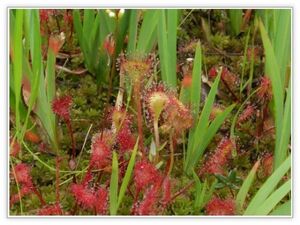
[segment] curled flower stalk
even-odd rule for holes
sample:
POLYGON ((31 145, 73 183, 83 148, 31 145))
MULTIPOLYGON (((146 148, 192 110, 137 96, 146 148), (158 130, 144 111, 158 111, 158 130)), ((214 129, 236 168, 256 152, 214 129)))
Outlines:
POLYGON ((169 100, 168 92, 165 87, 161 84, 156 84, 158 85, 154 85, 147 90, 145 94, 146 107, 149 110, 150 118, 153 122, 153 126, 155 139, 156 149, 160 148, 159 132, 158 125, 159 119, 163 110, 164 110, 169 100))
MULTIPOLYGON (((149 77, 152 73, 154 62, 154 56, 150 54, 151 55, 146 55, 136 52, 126 55, 121 54, 118 61, 119 65, 120 75, 120 79, 123 79, 123 76, 128 79, 129 79, 133 88, 133 96, 135 104, 137 111, 137 119, 139 139, 139 146, 141 150, 144 150, 143 133, 143 119, 142 110, 141 97, 140 99, 141 93, 141 86, 144 82, 145 78, 149 77)), ((122 93, 121 92, 118 100, 119 102, 122 97, 122 93)))

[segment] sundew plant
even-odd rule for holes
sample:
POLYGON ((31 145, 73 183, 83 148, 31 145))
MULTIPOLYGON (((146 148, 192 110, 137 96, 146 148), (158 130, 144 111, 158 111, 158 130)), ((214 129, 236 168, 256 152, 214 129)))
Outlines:
POLYGON ((222 216, 265 216, 280 215, 291 216, 292 193, 291 188, 291 79, 291 9, 43 9, 36 9, 9 9, 9 166, 9 215, 14 216, 61 216, 142 215, 167 216, 171 215, 222 216))

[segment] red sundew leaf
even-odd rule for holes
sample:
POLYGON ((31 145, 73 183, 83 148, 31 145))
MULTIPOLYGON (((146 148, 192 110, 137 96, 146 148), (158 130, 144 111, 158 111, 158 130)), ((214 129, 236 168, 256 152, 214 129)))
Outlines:
POLYGON ((222 68, 221 77, 222 81, 226 83, 229 87, 233 87, 238 85, 239 81, 238 77, 234 74, 227 69, 229 68, 223 67, 222 68))
POLYGON ((24 185, 28 187, 32 187, 33 186, 31 173, 31 169, 27 164, 23 163, 20 163, 14 166, 15 176, 16 181, 20 184, 24 185))
POLYGON ((17 157, 17 156, 21 150, 21 145, 16 141, 18 140, 15 140, 11 139, 10 142, 10 156, 17 157))
POLYGON ((113 36, 111 35, 113 34, 109 34, 105 39, 103 45, 103 47, 106 51, 109 56, 112 56, 114 54, 115 50, 115 41, 113 36))
POLYGON ((31 194, 33 192, 32 188, 25 185, 26 186, 22 186, 22 188, 20 190, 20 196, 19 193, 12 195, 10 199, 10 206, 11 206, 20 201, 20 197, 22 198, 26 196, 27 195, 31 194))
POLYGON ((164 117, 166 121, 166 122, 170 127, 174 128, 175 133, 179 134, 180 133, 189 128, 193 125, 193 117, 190 109, 185 106, 182 102, 178 100, 175 96, 170 96, 169 101, 165 110, 164 117))
POLYGON ((153 184, 159 176, 159 172, 157 170, 154 165, 145 160, 143 160, 138 162, 137 162, 134 169, 134 180, 137 191, 138 193, 141 189, 142 190, 151 184, 153 184))
POLYGON ((184 76, 182 81, 181 82, 181 83, 184 88, 188 88, 191 87, 192 83, 192 76, 189 74, 188 74, 184 76))
POLYGON ((72 103, 72 97, 68 95, 66 96, 62 96, 64 97, 57 98, 52 101, 52 111, 57 115, 66 121, 70 121, 70 110, 72 103))
POLYGON ((76 200, 83 208, 88 209, 94 209, 95 203, 97 201, 96 196, 93 190, 81 184, 72 184, 71 187, 71 191, 76 200))
POLYGON ((269 79, 267 76, 263 76, 261 79, 259 88, 257 92, 257 96, 259 100, 270 100, 272 97, 272 89, 270 77, 269 79))
POLYGON ((50 205, 46 205, 37 212, 37 215, 63 215, 63 210, 62 210, 60 205, 58 204, 48 204, 50 205))
POLYGON ((227 138, 223 138, 216 149, 214 153, 208 157, 203 166, 200 170, 200 175, 209 174, 223 174, 223 167, 226 165, 229 158, 234 147, 234 146, 233 142, 229 139, 227 138))
POLYGON ((208 215, 235 215, 235 203, 233 199, 222 200, 218 198, 214 197, 213 199, 208 202, 205 208, 207 216, 208 215))
POLYGON ((64 14, 64 19, 65 23, 70 24, 74 23, 73 22, 73 17, 72 13, 68 10, 66 10, 64 14))
POLYGON ((133 148, 135 144, 135 138, 133 134, 132 134, 130 129, 128 125, 125 123, 119 131, 117 135, 117 141, 120 147, 120 151, 124 153, 125 152, 133 149, 133 148))
POLYGON ((140 201, 135 209, 134 214, 137 215, 156 215, 157 213, 157 204, 159 199, 160 193, 160 189, 162 182, 162 177, 159 176, 158 178, 153 185, 148 188, 144 195, 144 197, 142 201, 140 201))
POLYGON ((91 147, 92 151, 91 155, 90 166, 97 169, 102 169, 106 167, 107 166, 111 165, 111 158, 112 152, 110 148, 106 143, 105 140, 100 134, 96 134, 93 138, 91 147))
POLYGON ((31 131, 27 131, 25 134, 24 138, 28 141, 36 144, 40 142, 41 140, 39 136, 35 133, 31 131))
POLYGON ((223 105, 218 104, 214 104, 211 111, 209 118, 211 120, 213 120, 226 109, 225 108, 223 105))
POLYGON ((96 193, 96 199, 95 206, 97 214, 98 215, 105 215, 107 214, 108 204, 108 192, 107 190, 103 188, 99 188, 96 193))
POLYGON ((152 72, 154 64, 155 64, 155 55, 153 54, 146 55, 141 53, 135 52, 126 55, 122 53, 121 52, 120 56, 118 60, 118 65, 120 69, 120 74, 124 74, 130 78, 134 83, 136 82, 140 82, 144 81, 144 79, 150 76, 152 72))
POLYGON ((246 121, 254 115, 255 111, 255 107, 252 105, 248 105, 245 110, 241 113, 237 121, 238 123, 242 123, 246 121))
POLYGON ((270 153, 268 153, 263 157, 262 162, 263 173, 265 177, 267 177, 272 174, 273 168, 273 162, 274 158, 272 154, 270 153))
POLYGON ((217 76, 217 70, 215 66, 210 69, 208 75, 209 73, 209 76, 213 78, 217 76))

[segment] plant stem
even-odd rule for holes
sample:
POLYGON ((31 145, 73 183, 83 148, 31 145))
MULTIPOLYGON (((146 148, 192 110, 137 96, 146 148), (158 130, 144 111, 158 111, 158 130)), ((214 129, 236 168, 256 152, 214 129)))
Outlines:
POLYGON ((46 203, 43 198, 39 191, 38 191, 36 187, 32 187, 32 189, 35 194, 39 199, 41 203, 41 204, 43 207, 46 203))
POLYGON ((173 131, 171 131, 169 135, 170 152, 170 163, 167 175, 168 176, 170 175, 173 167, 174 161, 174 153, 173 138, 173 131))
POLYGON ((144 152, 143 139, 143 128, 142 119, 143 121, 142 113, 142 109, 140 97, 140 82, 135 82, 134 87, 134 97, 136 105, 137 111, 137 121, 138 125, 139 143, 139 147, 142 152, 144 152))
POLYGON ((155 163, 158 163, 159 159, 159 154, 160 144, 159 135, 158 124, 158 120, 154 119, 154 120, 153 124, 154 128, 155 142, 156 148, 155 163))
POLYGON ((189 183, 183 188, 174 194, 171 198, 170 202, 171 202, 176 198, 182 194, 190 188, 195 182, 194 180, 189 183))
POLYGON ((75 139, 74 138, 72 126, 70 121, 65 121, 67 125, 69 132, 69 134, 71 139, 72 145, 72 159, 75 159, 76 155, 75 143, 75 139))
POLYGON ((60 201, 59 188, 59 174, 60 160, 58 155, 56 158, 56 202, 58 205, 60 201))

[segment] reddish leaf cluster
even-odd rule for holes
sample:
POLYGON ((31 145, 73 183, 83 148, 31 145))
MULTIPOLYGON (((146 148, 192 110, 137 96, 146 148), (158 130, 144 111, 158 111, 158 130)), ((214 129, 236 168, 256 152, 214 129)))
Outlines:
POLYGON ((11 139, 10 142, 10 155, 14 157, 18 157, 17 156, 21 150, 21 146, 20 145, 17 141, 18 140, 15 140, 11 139))
POLYGON ((45 215, 43 216, 52 215, 63 215, 63 211, 60 205, 60 204, 55 203, 57 204, 51 204, 47 205, 40 209, 39 210, 37 214, 38 215, 45 215))
POLYGON ((52 111, 57 115, 66 121, 70 121, 70 110, 72 103, 72 97, 68 95, 62 97, 54 99, 52 102, 52 111))
POLYGON ((211 67, 211 68, 208 73, 209 76, 213 78, 217 76, 218 74, 216 66, 215 66, 211 67))
POLYGON ((234 74, 227 69, 229 68, 223 67, 222 68, 221 77, 222 81, 226 83, 230 88, 233 87, 237 86, 237 85, 239 81, 238 77, 234 74))
POLYGON ((267 76, 263 76, 261 79, 259 88, 257 92, 257 96, 259 100, 270 100, 272 97, 272 90, 270 77, 269 79, 267 76))
POLYGON ((92 140, 91 149, 92 150, 91 155, 90 164, 91 168, 100 169, 102 169, 111 164, 111 156, 112 152, 111 151, 110 146, 107 142, 108 138, 106 134, 103 135, 99 134, 95 134, 92 140))
POLYGON ((268 154, 265 154, 262 160, 262 167, 264 176, 266 176, 266 177, 272 174, 273 168, 273 155, 270 153, 266 153, 268 154))
POLYGON ((155 183, 155 182, 159 176, 159 172, 157 170, 154 165, 149 162, 145 160, 140 160, 142 161, 137 162, 135 166, 134 173, 134 180, 137 191, 138 192, 145 189, 146 188, 150 185, 155 183))
POLYGON ((171 96, 168 103, 167 107, 165 111, 164 117, 166 121, 166 124, 174 129, 175 133, 178 134, 184 131, 192 126, 193 122, 193 118, 191 112, 186 106, 174 96, 171 96))
POLYGON ((255 114, 255 107, 252 105, 248 105, 243 111, 238 118, 237 122, 240 123, 242 123, 246 121, 250 118, 255 114))
POLYGON ((181 83, 184 88, 188 88, 191 87, 192 83, 192 76, 189 74, 188 74, 184 76, 182 81, 181 82, 181 83))
POLYGON ((130 127, 127 122, 125 122, 120 130, 118 131, 117 136, 117 142, 120 148, 120 151, 124 153, 125 152, 133 149, 133 148, 135 144, 135 138, 130 129, 130 127))
POLYGON ((132 150, 135 144, 135 138, 131 131, 131 124, 130 119, 131 119, 127 112, 123 109, 119 110, 114 109, 111 114, 111 118, 113 126, 116 132, 116 140, 120 150, 123 153, 127 151, 132 150))
POLYGON ((170 202, 171 198, 171 181, 169 177, 165 177, 165 179, 163 176, 159 175, 155 180, 153 184, 148 187, 145 191, 143 195, 143 199, 135 204, 134 203, 133 210, 133 214, 136 215, 156 215, 160 213, 170 202))
POLYGON ((40 18, 41 23, 44 23, 48 21, 49 17, 53 15, 55 13, 55 9, 41 9, 39 10, 40 18))
POLYGON ((211 120, 213 120, 220 114, 225 110, 225 107, 219 104, 214 104, 211 111, 209 118, 211 120))
MULTIPOLYGON (((230 70, 226 67, 222 67, 221 76, 221 80, 226 83, 229 87, 233 87, 237 85, 239 81, 238 77, 236 75, 229 71, 230 70)), ((216 77, 218 74, 217 68, 218 67, 214 66, 209 70, 208 75, 212 78, 216 77)))
POLYGON ((31 131, 27 131, 25 134, 24 138, 28 141, 36 144, 40 142, 41 140, 39 136, 35 133, 31 131))
POLYGON ((205 208, 207 216, 208 215, 235 215, 235 204, 234 200, 230 199, 223 200, 219 198, 215 197, 214 198, 210 200, 207 204, 205 208))
POLYGON ((32 187, 33 185, 32 181, 31 170, 29 166, 27 164, 23 163, 20 163, 15 166, 14 167, 15 177, 16 181, 20 184, 28 187, 32 187))
POLYGON ((134 83, 139 82, 143 82, 145 78, 149 76, 152 72, 155 61, 155 58, 153 54, 151 54, 147 55, 136 52, 126 55, 122 53, 121 53, 119 57, 117 66, 119 67, 120 73, 120 74, 124 74, 134 83))
POLYGON ((226 165, 229 158, 234 147, 234 146, 233 142, 229 139, 227 138, 223 138, 216 149, 214 153, 208 157, 207 161, 205 161, 203 166, 200 170, 200 175, 209 174, 224 174, 223 167, 226 165))
POLYGON ((30 167, 24 163, 20 163, 16 165, 15 165, 12 172, 13 173, 13 170, 15 174, 13 174, 12 175, 21 187, 20 188, 20 193, 11 196, 10 203, 12 205, 20 200, 20 196, 22 198, 27 195, 33 192, 33 188, 34 188, 32 180, 31 171, 30 167))
POLYGON ((133 205, 133 215, 154 215, 158 213, 159 207, 159 203, 164 207, 170 203, 171 197, 171 181, 169 177, 165 177, 159 173, 159 171, 149 161, 143 160, 136 163, 134 171, 134 180, 136 188, 136 192, 137 196, 141 191, 144 191, 143 199, 139 201, 133 205))
POLYGON ((166 128, 174 128, 175 133, 179 133, 191 127, 192 125, 193 119, 190 108, 188 108, 180 101, 178 99, 173 91, 169 90, 162 83, 154 84, 144 92, 144 106, 146 113, 149 117, 149 120, 153 121, 156 118, 161 114, 162 122, 166 128))
POLYGON ((116 46, 114 38, 111 33, 110 35, 109 33, 105 39, 103 45, 103 47, 106 51, 109 56, 112 56, 114 54, 115 50, 115 44, 116 46))
POLYGON ((100 187, 96 191, 93 189, 88 187, 88 185, 80 184, 72 184, 71 187, 71 191, 75 198, 78 204, 80 205, 85 209, 94 210, 96 211, 98 215, 104 215, 107 213, 108 199, 108 191, 104 188, 100 187))
POLYGON ((134 214, 137 215, 153 215, 157 214, 156 210, 158 209, 155 206, 157 202, 159 195, 160 188, 159 181, 158 181, 154 184, 145 192, 144 197, 142 201, 138 202, 137 206, 136 206, 134 214))
POLYGON ((66 24, 72 24, 73 22, 73 16, 71 11, 70 10, 66 10, 64 14, 64 20, 66 24))

